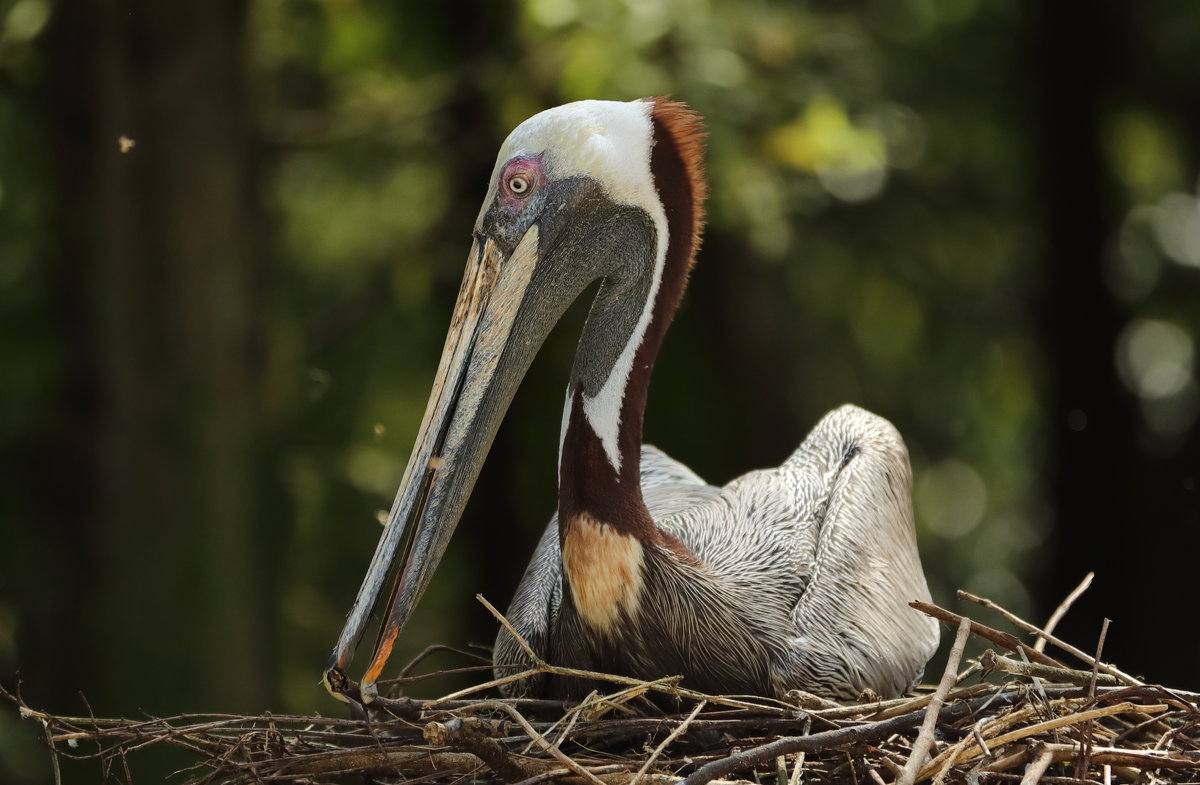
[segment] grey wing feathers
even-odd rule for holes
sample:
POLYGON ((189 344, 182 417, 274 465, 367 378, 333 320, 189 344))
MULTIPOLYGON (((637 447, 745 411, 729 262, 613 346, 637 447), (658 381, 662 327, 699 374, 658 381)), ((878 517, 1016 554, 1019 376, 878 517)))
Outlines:
MULTIPOLYGON (((700 572, 659 598, 666 605, 691 595, 705 612, 699 617, 679 618, 697 613, 697 607, 679 608, 662 616, 664 622, 678 623, 685 638, 708 625, 698 640, 725 639, 735 627, 755 636, 747 657, 763 657, 771 689, 778 695, 795 688, 851 699, 868 687, 883 695, 897 695, 909 689, 938 644, 937 624, 906 605, 911 600, 930 600, 916 547, 911 504, 911 473, 904 443, 890 422, 851 405, 826 414, 788 461, 776 468, 751 472, 718 489, 657 449, 644 445, 641 461, 643 494, 653 520, 698 556, 700 572)), ((563 588, 556 516, 543 535, 507 616, 539 657, 548 658, 556 635, 563 588)), ((494 657, 498 677, 525 670, 530 663, 510 634, 500 631, 494 657)), ((543 684, 540 677, 507 685, 508 694, 540 694, 543 684)), ((720 654, 680 644, 706 661, 692 666, 719 669, 737 664, 713 662, 720 654)))
MULTIPOLYGON (((530 562, 505 615, 507 619, 540 659, 547 659, 551 636, 561 605, 561 564, 556 513, 540 539, 530 562)), ((534 664, 509 632, 502 627, 497 636, 493 654, 495 678, 503 678, 530 669, 534 664)), ((542 694, 545 674, 536 676, 500 686, 502 694, 514 697, 542 694)))
POLYGON ((852 699, 867 686, 884 695, 897 695, 909 689, 938 645, 938 623, 908 606, 909 601, 930 599, 916 545, 911 502, 911 474, 906 447, 897 431, 888 421, 851 405, 828 413, 784 466, 796 476, 799 487, 826 489, 818 519, 820 526, 808 586, 793 612, 794 632, 792 665, 804 683, 838 685, 839 696, 852 699))
POLYGON ((720 488, 709 485, 687 467, 651 445, 643 445, 641 456, 641 482, 644 500, 652 519, 661 524, 667 519, 687 511, 713 499, 721 494, 720 488))

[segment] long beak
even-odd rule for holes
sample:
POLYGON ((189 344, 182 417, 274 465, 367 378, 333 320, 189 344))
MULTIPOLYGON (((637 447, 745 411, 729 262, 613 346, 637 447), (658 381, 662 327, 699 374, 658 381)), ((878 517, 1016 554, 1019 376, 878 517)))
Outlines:
POLYGON ((491 239, 475 238, 423 422, 383 533, 322 681, 333 696, 348 703, 355 686, 345 673, 398 554, 403 550, 402 568, 389 594, 384 624, 370 664, 359 686, 363 702, 370 703, 377 695, 375 683, 391 653, 394 642, 426 588, 446 548, 502 418, 519 383, 551 325, 538 328, 534 336, 518 317, 538 257, 538 227, 532 226, 506 260, 491 239), (512 336, 515 324, 521 338, 512 336))

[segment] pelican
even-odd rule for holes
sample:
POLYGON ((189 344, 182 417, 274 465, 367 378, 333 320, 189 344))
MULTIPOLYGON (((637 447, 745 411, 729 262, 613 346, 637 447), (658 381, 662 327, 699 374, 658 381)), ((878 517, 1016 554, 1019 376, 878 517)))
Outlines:
MULTIPOLYGON (((681 297, 701 239, 705 193, 702 122, 686 105, 654 97, 630 102, 582 101, 543 111, 519 125, 502 145, 475 228, 467 268, 420 431, 384 531, 323 678, 327 690, 345 701, 356 685, 345 672, 398 554, 404 554, 388 598, 378 644, 358 688, 363 703, 374 701, 383 665, 442 556, 514 392, 551 328, 589 284, 600 280, 574 359, 561 420, 558 504, 506 615, 537 656, 552 664, 650 679, 682 674, 686 686, 712 693, 778 696, 797 689, 850 700, 868 690, 891 697, 912 688, 938 643, 938 626, 907 603, 930 598, 914 537, 909 458, 899 433, 888 421, 850 405, 826 414, 785 463, 714 487, 659 450, 642 443, 644 409, 653 363, 681 297)), ((543 675, 508 683, 507 694, 571 697, 586 693, 590 685, 543 675)), ((493 652, 497 676, 526 670, 530 660, 512 635, 502 629, 493 652)))

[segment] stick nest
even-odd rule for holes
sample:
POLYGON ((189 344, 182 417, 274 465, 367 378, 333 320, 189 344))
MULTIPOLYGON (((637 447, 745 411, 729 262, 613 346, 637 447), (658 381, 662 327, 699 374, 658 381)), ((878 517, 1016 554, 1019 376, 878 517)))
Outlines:
POLYGON ((486 697, 498 683, 493 681, 437 700, 378 699, 367 716, 347 719, 313 716, 192 714, 140 720, 58 716, 30 708, 16 695, 0 691, 27 718, 43 724, 57 779, 60 759, 97 760, 105 781, 132 782, 129 758, 146 747, 167 745, 186 749, 196 760, 173 779, 187 783, 269 783, 398 782, 443 785, 481 781, 522 785, 553 783, 601 785, 697 785, 735 781, 791 785, 803 782, 870 784, 1022 782, 1027 783, 1200 783, 1200 694, 1145 684, 979 597, 959 595, 998 613, 1038 641, 1033 644, 936 606, 914 603, 914 607, 959 628, 941 684, 910 697, 884 701, 870 696, 845 707, 801 692, 784 701, 754 697, 707 695, 684 689, 677 677, 652 682, 558 668, 535 659, 533 672, 584 675, 612 687, 579 703, 486 697), (1009 653, 986 652, 959 672, 964 642, 972 634, 1009 653), (1075 669, 1042 653, 1047 641, 1084 664, 1075 669))

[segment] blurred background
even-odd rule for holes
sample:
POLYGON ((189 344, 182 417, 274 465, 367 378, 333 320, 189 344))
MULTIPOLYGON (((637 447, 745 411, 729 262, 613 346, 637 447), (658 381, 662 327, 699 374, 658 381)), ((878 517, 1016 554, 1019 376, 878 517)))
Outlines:
MULTIPOLYGON (((1200 438, 1196 343, 1200 335, 1200 7, 1192 0, 1073 4, 1007 0, 887 0, 836 2, 661 0, 430 3, 389 0, 0 0, 0 680, 40 709, 101 715, 201 711, 341 712, 316 683, 380 532, 421 416, 494 156, 508 130, 535 111, 575 99, 673 94, 708 119, 711 220, 689 294, 667 340, 651 387, 646 437, 715 483, 782 460, 827 409, 851 400, 893 420, 909 442, 923 558, 937 602, 956 609, 955 588, 968 588, 1040 622, 1089 569, 1098 577, 1059 631, 1090 650, 1105 616, 1114 619, 1104 651, 1125 670, 1192 690, 1200 687, 1195 574, 1200 558, 1200 438)), ((495 625, 474 594, 504 606, 553 507, 560 401, 585 302, 557 330, 520 391, 435 583, 408 629, 393 669, 430 642, 491 644, 495 625)), ((51 775, 35 726, 0 708, 0 781, 39 782, 51 775)), ((444 656, 428 668, 464 664, 444 656)))

